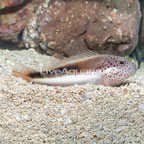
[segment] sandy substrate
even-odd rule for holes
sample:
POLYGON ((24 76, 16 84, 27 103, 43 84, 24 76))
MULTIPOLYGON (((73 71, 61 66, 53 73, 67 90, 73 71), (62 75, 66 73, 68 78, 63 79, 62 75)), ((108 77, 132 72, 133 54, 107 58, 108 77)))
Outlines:
POLYGON ((99 85, 97 86, 91 85, 64 87, 53 87, 42 85, 28 83, 18 78, 12 77, 11 72, 12 66, 16 63, 21 63, 32 68, 39 69, 44 61, 48 61, 48 57, 42 56, 31 50, 12 51, 6 50, 0 50, 0 144, 39 144, 43 143, 52 144, 110 144, 134 143, 132 144, 140 143, 140 144, 144 143, 144 67, 137 71, 136 75, 131 78, 128 83, 119 87, 106 87, 99 85))

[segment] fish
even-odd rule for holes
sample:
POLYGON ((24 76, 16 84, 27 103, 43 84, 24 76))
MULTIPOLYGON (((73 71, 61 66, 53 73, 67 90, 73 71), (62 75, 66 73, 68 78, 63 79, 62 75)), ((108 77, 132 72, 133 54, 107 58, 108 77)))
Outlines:
POLYGON ((40 84, 44 84, 50 86, 69 86, 77 84, 79 85, 90 84, 98 85, 111 86, 117 86, 123 83, 126 79, 135 74, 136 70, 136 65, 130 60, 126 58, 118 56, 103 54, 98 54, 94 52, 88 52, 90 51, 86 52, 83 52, 67 58, 60 57, 58 58, 50 64, 46 66, 45 70, 36 71, 30 68, 20 64, 18 64, 13 67, 12 74, 14 76, 19 77, 28 82, 40 84))

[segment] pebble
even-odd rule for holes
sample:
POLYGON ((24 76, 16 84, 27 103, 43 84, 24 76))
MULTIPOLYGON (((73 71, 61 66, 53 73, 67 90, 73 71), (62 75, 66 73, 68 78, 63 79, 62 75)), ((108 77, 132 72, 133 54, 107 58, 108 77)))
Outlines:
POLYGON ((67 110, 64 108, 60 110, 61 115, 64 116, 66 114, 67 110))
POLYGON ((144 112, 144 104, 140 104, 139 106, 139 110, 142 112, 144 112))
POLYGON ((119 133, 125 130, 126 129, 128 129, 128 126, 120 126, 122 127, 118 127, 116 130, 117 133, 119 133))
POLYGON ((121 120, 119 120, 118 123, 119 126, 126 126, 130 123, 125 119, 121 120))
POLYGON ((64 125, 67 126, 67 125, 72 123, 72 120, 70 118, 66 118, 65 122, 64 120, 64 125))

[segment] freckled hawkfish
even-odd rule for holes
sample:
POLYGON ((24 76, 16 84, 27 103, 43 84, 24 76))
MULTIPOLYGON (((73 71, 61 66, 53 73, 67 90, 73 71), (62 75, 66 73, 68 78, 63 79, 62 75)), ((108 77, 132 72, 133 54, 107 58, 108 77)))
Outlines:
POLYGON ((53 61, 53 63, 47 67, 47 70, 41 71, 36 71, 22 65, 16 65, 13 69, 12 74, 17 77, 20 77, 25 80, 29 82, 35 83, 44 84, 51 86, 67 86, 77 84, 82 85, 87 83, 92 84, 98 85, 99 84, 107 86, 115 86, 119 85, 124 82, 127 78, 133 75, 136 71, 136 66, 132 61, 122 57, 110 55, 99 55, 93 52, 87 52, 81 53, 76 55, 69 58, 63 58, 56 61, 57 62, 53 61))

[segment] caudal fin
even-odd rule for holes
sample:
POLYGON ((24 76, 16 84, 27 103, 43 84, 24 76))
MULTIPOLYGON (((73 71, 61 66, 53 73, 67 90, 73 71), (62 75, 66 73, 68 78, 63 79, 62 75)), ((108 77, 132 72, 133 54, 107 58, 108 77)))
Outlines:
POLYGON ((35 71, 25 66, 20 64, 17 64, 13 67, 12 71, 12 75, 18 77, 19 77, 27 81, 27 82, 31 82, 32 80, 31 74, 35 73, 35 71))

